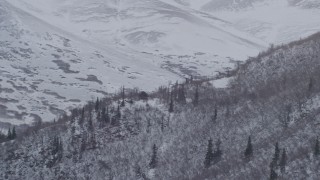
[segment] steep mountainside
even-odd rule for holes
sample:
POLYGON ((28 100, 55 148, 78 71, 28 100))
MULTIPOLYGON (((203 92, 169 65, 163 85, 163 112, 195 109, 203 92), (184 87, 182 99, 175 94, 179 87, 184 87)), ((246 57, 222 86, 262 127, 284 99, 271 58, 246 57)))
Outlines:
POLYGON ((0 121, 17 125, 26 123, 29 124, 36 120, 42 119, 47 121, 51 121, 69 109, 85 102, 93 98, 104 96, 108 93, 116 91, 120 86, 135 87, 140 87, 150 81, 156 82, 143 87, 146 90, 152 90, 160 84, 166 84, 170 80, 177 80, 181 78, 166 70, 161 68, 157 61, 159 58, 146 54, 133 51, 127 49, 124 53, 122 49, 107 45, 102 46, 93 42, 82 39, 64 30, 50 24, 26 12, 16 8, 1 0, 0 5, 1 10, 0 55, 1 62, 0 69, 1 88, 0 109, 0 121))
POLYGON ((0 2, 0 58, 2 62, 0 66, 0 127, 6 128, 11 124, 19 125, 24 124, 30 124, 36 120, 50 121, 80 104, 97 97, 101 97, 116 91, 120 86, 133 87, 141 87, 149 91, 160 85, 167 84, 188 76, 212 76, 226 72, 235 67, 239 61, 245 61, 248 56, 254 56, 268 47, 270 43, 280 44, 299 39, 317 31, 320 27, 320 23, 318 19, 320 12, 316 5, 317 1, 295 1, 277 0, 264 1, 256 0, 237 1, 205 0, 151 0, 113 0, 107 1, 91 0, 5 0, 0 2))
POLYGON ((146 94, 127 89, 123 92, 102 100, 88 103, 84 108, 74 109, 71 116, 66 116, 53 123, 38 124, 24 133, 18 131, 18 138, 1 144, 0 153, 0 178, 5 179, 150 179, 228 179, 232 180, 245 179, 249 180, 264 179, 315 179, 319 178, 320 154, 319 136, 320 114, 320 60, 320 34, 316 34, 306 39, 270 49, 240 66, 228 88, 215 90, 208 82, 192 81, 174 85, 170 89, 163 87, 149 95, 148 101, 146 94))

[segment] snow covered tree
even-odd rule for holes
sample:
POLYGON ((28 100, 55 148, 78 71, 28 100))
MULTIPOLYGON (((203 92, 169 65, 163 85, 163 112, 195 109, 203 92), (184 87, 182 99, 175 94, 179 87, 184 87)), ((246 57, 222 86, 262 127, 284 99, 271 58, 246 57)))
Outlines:
POLYGON ((279 165, 280 167, 281 173, 285 173, 286 166, 287 162, 287 158, 286 149, 284 148, 282 152, 282 154, 279 165))
POLYGON ((168 109, 169 113, 175 112, 174 111, 174 106, 173 99, 171 98, 169 106, 169 111, 168 109))
POLYGON ((103 107, 101 111, 101 124, 104 126, 110 122, 109 109, 105 107, 103 107))
POLYGON ((250 159, 253 155, 253 148, 251 138, 251 136, 249 136, 247 146, 245 150, 245 153, 244 154, 246 159, 250 159))
POLYGON ((278 178, 278 174, 276 172, 274 168, 275 168, 273 164, 274 163, 271 163, 270 168, 270 180, 276 180, 278 178))
POLYGON ((280 156, 280 151, 279 144, 278 141, 275 145, 274 155, 271 163, 272 166, 275 167, 279 164, 278 163, 280 156))
POLYGON ((216 107, 214 110, 214 115, 212 117, 212 121, 215 123, 217 121, 218 111, 216 107))
POLYGON ((95 110, 97 113, 100 107, 100 102, 98 97, 96 100, 95 106, 95 110))
POLYGON ((84 121, 85 117, 85 111, 84 106, 81 111, 81 115, 79 119, 79 124, 82 125, 84 121))
POLYGON ((96 114, 96 119, 101 125, 102 121, 102 117, 101 112, 99 109, 96 114))
POLYGON ((212 140, 211 137, 208 141, 207 151, 206 154, 204 164, 205 167, 208 168, 211 166, 213 158, 213 147, 212 140))
POLYGON ((185 104, 186 102, 186 98, 184 85, 181 85, 178 90, 178 96, 177 101, 182 104, 185 104))
POLYGON ((15 126, 14 126, 12 130, 12 134, 11 139, 15 139, 17 135, 16 133, 15 126))
POLYGON ((194 96, 193 105, 196 106, 199 104, 199 88, 197 85, 196 90, 194 96))
POLYGON ((121 98, 122 98, 120 106, 123 107, 125 106, 125 89, 123 85, 121 92, 121 98))
POLYGON ((92 116, 92 114, 93 113, 89 112, 88 124, 87 125, 88 130, 92 132, 93 131, 94 131, 93 121, 92 116))
POLYGON ((151 160, 149 164, 149 166, 151 169, 155 169, 156 168, 158 163, 157 154, 157 148, 155 144, 154 144, 152 149, 152 153, 151 160))
POLYGON ((6 140, 7 136, 1 132, 0 133, 0 143, 6 140))
POLYGON ((213 162, 215 163, 219 162, 222 156, 221 143, 222 143, 220 139, 218 139, 218 141, 216 143, 216 148, 213 154, 213 162))
POLYGON ((161 121, 161 132, 165 131, 164 130, 164 116, 162 116, 161 121))
POLYGON ((120 120, 121 118, 121 114, 120 105, 118 105, 116 115, 117 119, 120 120))
POLYGON ((11 128, 9 127, 7 135, 7 139, 9 140, 13 139, 12 138, 11 128))
POLYGON ((142 100, 147 101, 149 96, 145 91, 141 91, 139 94, 139 99, 142 100))

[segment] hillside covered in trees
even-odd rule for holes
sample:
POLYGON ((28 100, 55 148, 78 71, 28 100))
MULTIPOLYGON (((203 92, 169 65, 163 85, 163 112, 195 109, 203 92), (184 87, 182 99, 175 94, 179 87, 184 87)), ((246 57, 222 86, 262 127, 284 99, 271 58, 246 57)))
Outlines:
POLYGON ((248 179, 316 179, 320 177, 320 151, 319 147, 320 119, 320 34, 316 34, 308 38, 278 47, 272 47, 258 56, 250 59, 238 68, 227 88, 221 89, 214 88, 210 82, 189 79, 185 82, 177 83, 169 87, 160 87, 150 94, 136 89, 122 88, 118 94, 94 101, 72 111, 71 115, 62 117, 53 123, 37 123, 23 132, 17 132, 17 137, 7 139, 0 146, 0 179, 139 179, 248 179))

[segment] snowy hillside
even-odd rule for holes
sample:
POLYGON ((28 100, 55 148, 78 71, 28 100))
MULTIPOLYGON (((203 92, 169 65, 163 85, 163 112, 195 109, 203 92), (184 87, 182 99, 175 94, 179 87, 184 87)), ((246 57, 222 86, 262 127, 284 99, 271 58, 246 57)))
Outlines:
POLYGON ((71 108, 97 97, 101 97, 114 92, 121 86, 132 87, 138 87, 144 90, 150 91, 159 86, 180 80, 191 75, 198 76, 212 76, 232 69, 240 61, 244 61, 250 56, 254 56, 268 47, 270 43, 281 43, 298 39, 317 31, 320 27, 320 22, 318 18, 320 14, 316 1, 296 1, 276 0, 265 1, 255 0, 242 1, 184 0, 110 0, 106 1, 96 0, 2 0, 0 4, 0 57, 1 61, 0 70, 0 127, 8 127, 9 123, 17 125, 31 123, 35 120, 51 121, 71 108))
POLYGON ((63 113, 68 111, 69 108, 85 102, 93 98, 104 96, 108 93, 117 91, 120 86, 135 87, 142 87, 146 90, 152 90, 161 84, 167 84, 169 80, 176 80, 180 78, 166 70, 159 68, 156 57, 147 54, 139 53, 128 50, 124 53, 121 49, 106 45, 103 47, 92 42, 84 40, 29 14, 13 7, 5 2, 1 2, 1 47, 0 51, 1 65, 1 113, 0 118, 2 122, 9 122, 17 125, 19 124, 30 123, 34 120, 40 120, 51 121, 63 113), (155 82, 147 86, 144 85, 151 80, 155 82))
MULTIPOLYGON (((269 44, 281 44, 290 42, 310 35, 319 31, 320 27, 320 23, 319 19, 320 15, 319 2, 320 1, 306 0, 295 1, 291 0, 256 0, 255 2, 243 9, 233 10, 222 10, 218 11, 214 9, 204 8, 206 12, 209 12, 215 16, 230 22, 238 28, 264 41, 269 44)), ((246 0, 241 2, 247 2, 246 0)))
POLYGON ((103 180, 107 179, 114 180, 130 179, 145 180, 160 180, 164 179, 225 180, 275 180, 279 179, 290 180, 310 179, 315 180, 319 179, 320 151, 319 133, 320 123, 320 51, 320 32, 306 39, 270 49, 251 59, 239 67, 228 87, 224 89, 217 89, 207 82, 192 80, 168 87, 162 87, 152 93, 143 93, 127 89, 110 97, 90 102, 83 107, 72 110, 72 114, 61 118, 55 122, 38 124, 29 128, 25 132, 9 133, 9 139, 0 134, 0 179, 46 179, 103 180))

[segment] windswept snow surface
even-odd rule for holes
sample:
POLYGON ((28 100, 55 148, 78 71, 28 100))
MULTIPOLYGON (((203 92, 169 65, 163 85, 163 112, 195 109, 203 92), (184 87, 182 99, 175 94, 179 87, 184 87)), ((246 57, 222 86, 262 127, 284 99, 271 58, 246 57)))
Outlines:
POLYGON ((306 37, 320 30, 320 1, 308 0, 256 0, 256 2, 241 10, 234 10, 230 11, 226 10, 222 10, 218 11, 214 9, 206 9, 206 11, 231 23, 241 30, 245 31, 262 40, 269 44, 280 44, 287 43, 291 41, 306 37))
POLYGON ((175 81, 189 75, 206 76, 211 76, 234 67, 237 62, 246 60, 248 56, 254 56, 268 47, 270 43, 281 43, 298 39, 317 31, 320 27, 319 14, 315 1, 296 1, 289 3, 285 0, 249 0, 245 1, 199 0, 44 0, 1 0, 0 5, 0 81, 0 126, 27 124, 40 119, 48 121, 89 100, 114 92, 122 85, 129 87, 139 87, 145 90, 151 90, 170 81, 175 81))

